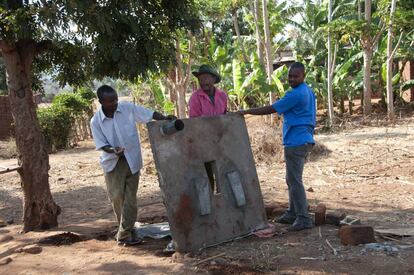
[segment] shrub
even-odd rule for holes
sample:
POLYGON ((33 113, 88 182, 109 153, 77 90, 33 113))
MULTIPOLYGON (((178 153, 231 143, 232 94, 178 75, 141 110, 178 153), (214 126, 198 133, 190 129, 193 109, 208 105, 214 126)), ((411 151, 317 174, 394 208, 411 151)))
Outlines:
POLYGON ((74 119, 72 115, 70 109, 58 104, 52 104, 50 107, 38 109, 37 114, 39 122, 40 127, 44 137, 49 153, 54 149, 62 149, 66 148, 69 144, 69 137, 71 129, 74 119))
POLYGON ((41 130, 44 136, 45 142, 49 152, 55 149, 64 149, 69 147, 71 130, 75 124, 76 119, 91 111, 91 104, 95 96, 93 92, 85 88, 80 88, 77 93, 71 93, 67 92, 61 93, 55 96, 50 107, 38 109, 37 114, 41 130))
POLYGON ((77 89, 76 94, 77 94, 85 100, 90 103, 92 103, 96 97, 95 92, 92 90, 88 88, 84 87, 77 89))
POLYGON ((82 98, 80 94, 76 93, 61 93, 57 95, 56 95, 52 102, 52 105, 57 106, 61 106, 68 109, 70 112, 69 114, 74 118, 81 116, 85 111, 89 109, 90 104, 86 99, 82 98))

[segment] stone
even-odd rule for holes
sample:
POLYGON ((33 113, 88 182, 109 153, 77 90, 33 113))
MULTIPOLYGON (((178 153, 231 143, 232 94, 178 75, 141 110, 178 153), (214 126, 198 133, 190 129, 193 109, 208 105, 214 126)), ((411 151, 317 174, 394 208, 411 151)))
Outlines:
POLYGON ((12 258, 8 257, 5 258, 1 259, 0 260, 0 265, 6 265, 12 261, 12 258))
POLYGON ((325 223, 326 207, 324 204, 318 204, 315 210, 315 224, 316 226, 323 225, 325 223))
POLYGON ((7 220, 6 219, 6 223, 9 225, 13 224, 14 223, 14 219, 12 218, 11 218, 7 220))
POLYGON ((5 221, 1 219, 0 220, 0 227, 5 227, 7 225, 5 221))
POLYGON ((361 222, 359 218, 352 216, 346 216, 345 218, 340 221, 340 225, 361 225, 361 222))
POLYGON ((22 248, 21 251, 22 252, 28 253, 31 254, 38 254, 42 252, 42 247, 36 244, 32 244, 34 245, 29 245, 22 248))
POLYGON ((185 254, 184 253, 176 252, 172 255, 172 261, 175 262, 182 262, 184 259, 185 254))
POLYGON ((187 253, 185 253, 184 256, 185 260, 186 259, 194 258, 195 256, 195 254, 191 252, 187 253))
POLYGON ((325 223, 333 225, 338 226, 340 225, 340 221, 346 218, 346 214, 344 213, 338 212, 335 212, 331 213, 326 213, 325 219, 325 223))
POLYGON ((339 236, 342 244, 345 245, 356 245, 370 243, 375 243, 376 241, 373 228, 371 226, 359 225, 344 225, 346 226, 342 226, 339 230, 339 236))
POLYGON ((314 189, 311 187, 309 187, 306 191, 310 192, 314 192, 314 189))
POLYGON ((2 235, 4 236, 0 236, 0 243, 8 242, 9 241, 13 239, 13 237, 9 235, 2 235))

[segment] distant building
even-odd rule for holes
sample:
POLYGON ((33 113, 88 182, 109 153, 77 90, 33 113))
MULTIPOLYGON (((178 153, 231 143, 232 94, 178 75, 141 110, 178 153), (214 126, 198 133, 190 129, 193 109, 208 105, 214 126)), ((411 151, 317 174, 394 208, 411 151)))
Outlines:
MULTIPOLYGON (((413 80, 414 78, 414 62, 413 60, 406 62, 402 75, 402 79, 404 82, 409 80, 413 80)), ((403 91, 403 95, 402 96, 405 101, 410 102, 414 102, 414 87, 411 87, 411 88, 405 91, 403 91)))

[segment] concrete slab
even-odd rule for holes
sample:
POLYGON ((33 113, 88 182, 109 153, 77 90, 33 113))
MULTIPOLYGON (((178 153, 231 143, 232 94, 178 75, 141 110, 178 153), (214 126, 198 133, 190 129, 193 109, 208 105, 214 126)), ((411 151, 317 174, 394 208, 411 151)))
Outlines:
POLYGON ((266 225, 267 221, 263 200, 244 118, 236 114, 228 114, 224 116, 184 119, 184 130, 170 135, 163 135, 160 130, 165 121, 152 122, 147 125, 153 153, 173 238, 176 243, 177 252, 194 251, 202 248, 234 239, 266 225))

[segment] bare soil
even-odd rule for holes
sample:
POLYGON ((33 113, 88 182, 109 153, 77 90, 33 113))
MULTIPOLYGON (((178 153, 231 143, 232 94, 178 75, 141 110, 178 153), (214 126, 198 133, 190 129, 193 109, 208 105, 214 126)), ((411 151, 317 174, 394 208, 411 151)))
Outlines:
MULTIPOLYGON (((16 172, 0 175, 0 219, 14 223, 0 229, 0 262, 8 257, 12 259, 10 263, 0 266, 0 274, 164 274, 168 273, 237 274, 414 274, 414 248, 408 246, 414 244, 414 237, 405 237, 387 243, 394 245, 409 245, 394 251, 371 251, 364 246, 342 246, 337 235, 338 227, 331 225, 325 225, 301 232, 286 232, 286 226, 278 224, 276 237, 263 239, 253 236, 204 250, 198 253, 165 255, 161 252, 170 240, 147 240, 137 247, 119 247, 112 238, 116 227, 111 207, 107 198, 102 171, 98 164, 99 152, 95 151, 92 142, 82 142, 77 148, 50 155, 50 185, 55 200, 62 208, 58 227, 45 232, 32 232, 20 234, 22 210, 22 193, 18 176, 16 172), (29 244, 38 244, 43 248, 41 254, 17 253, 18 249, 29 244), (204 259, 221 254, 222 256, 200 263, 204 259), (337 251, 336 256, 328 243, 337 251)), ((349 123, 338 132, 315 135, 319 146, 305 167, 304 179, 311 208, 320 203, 324 203, 330 211, 341 211, 359 218, 362 223, 377 228, 414 227, 414 118, 401 119, 396 125, 363 126, 359 123, 349 123)), ((284 179, 284 166, 280 130, 266 125, 262 120, 256 117, 247 117, 247 121, 262 191, 270 220, 283 211, 287 204, 287 189, 284 179)), ((144 140, 142 145, 145 162, 139 186, 139 221, 152 223, 167 220, 148 140, 144 140)), ((15 160, 0 160, 0 165, 12 164, 15 160)), ((386 242, 377 235, 377 242, 386 242)))

